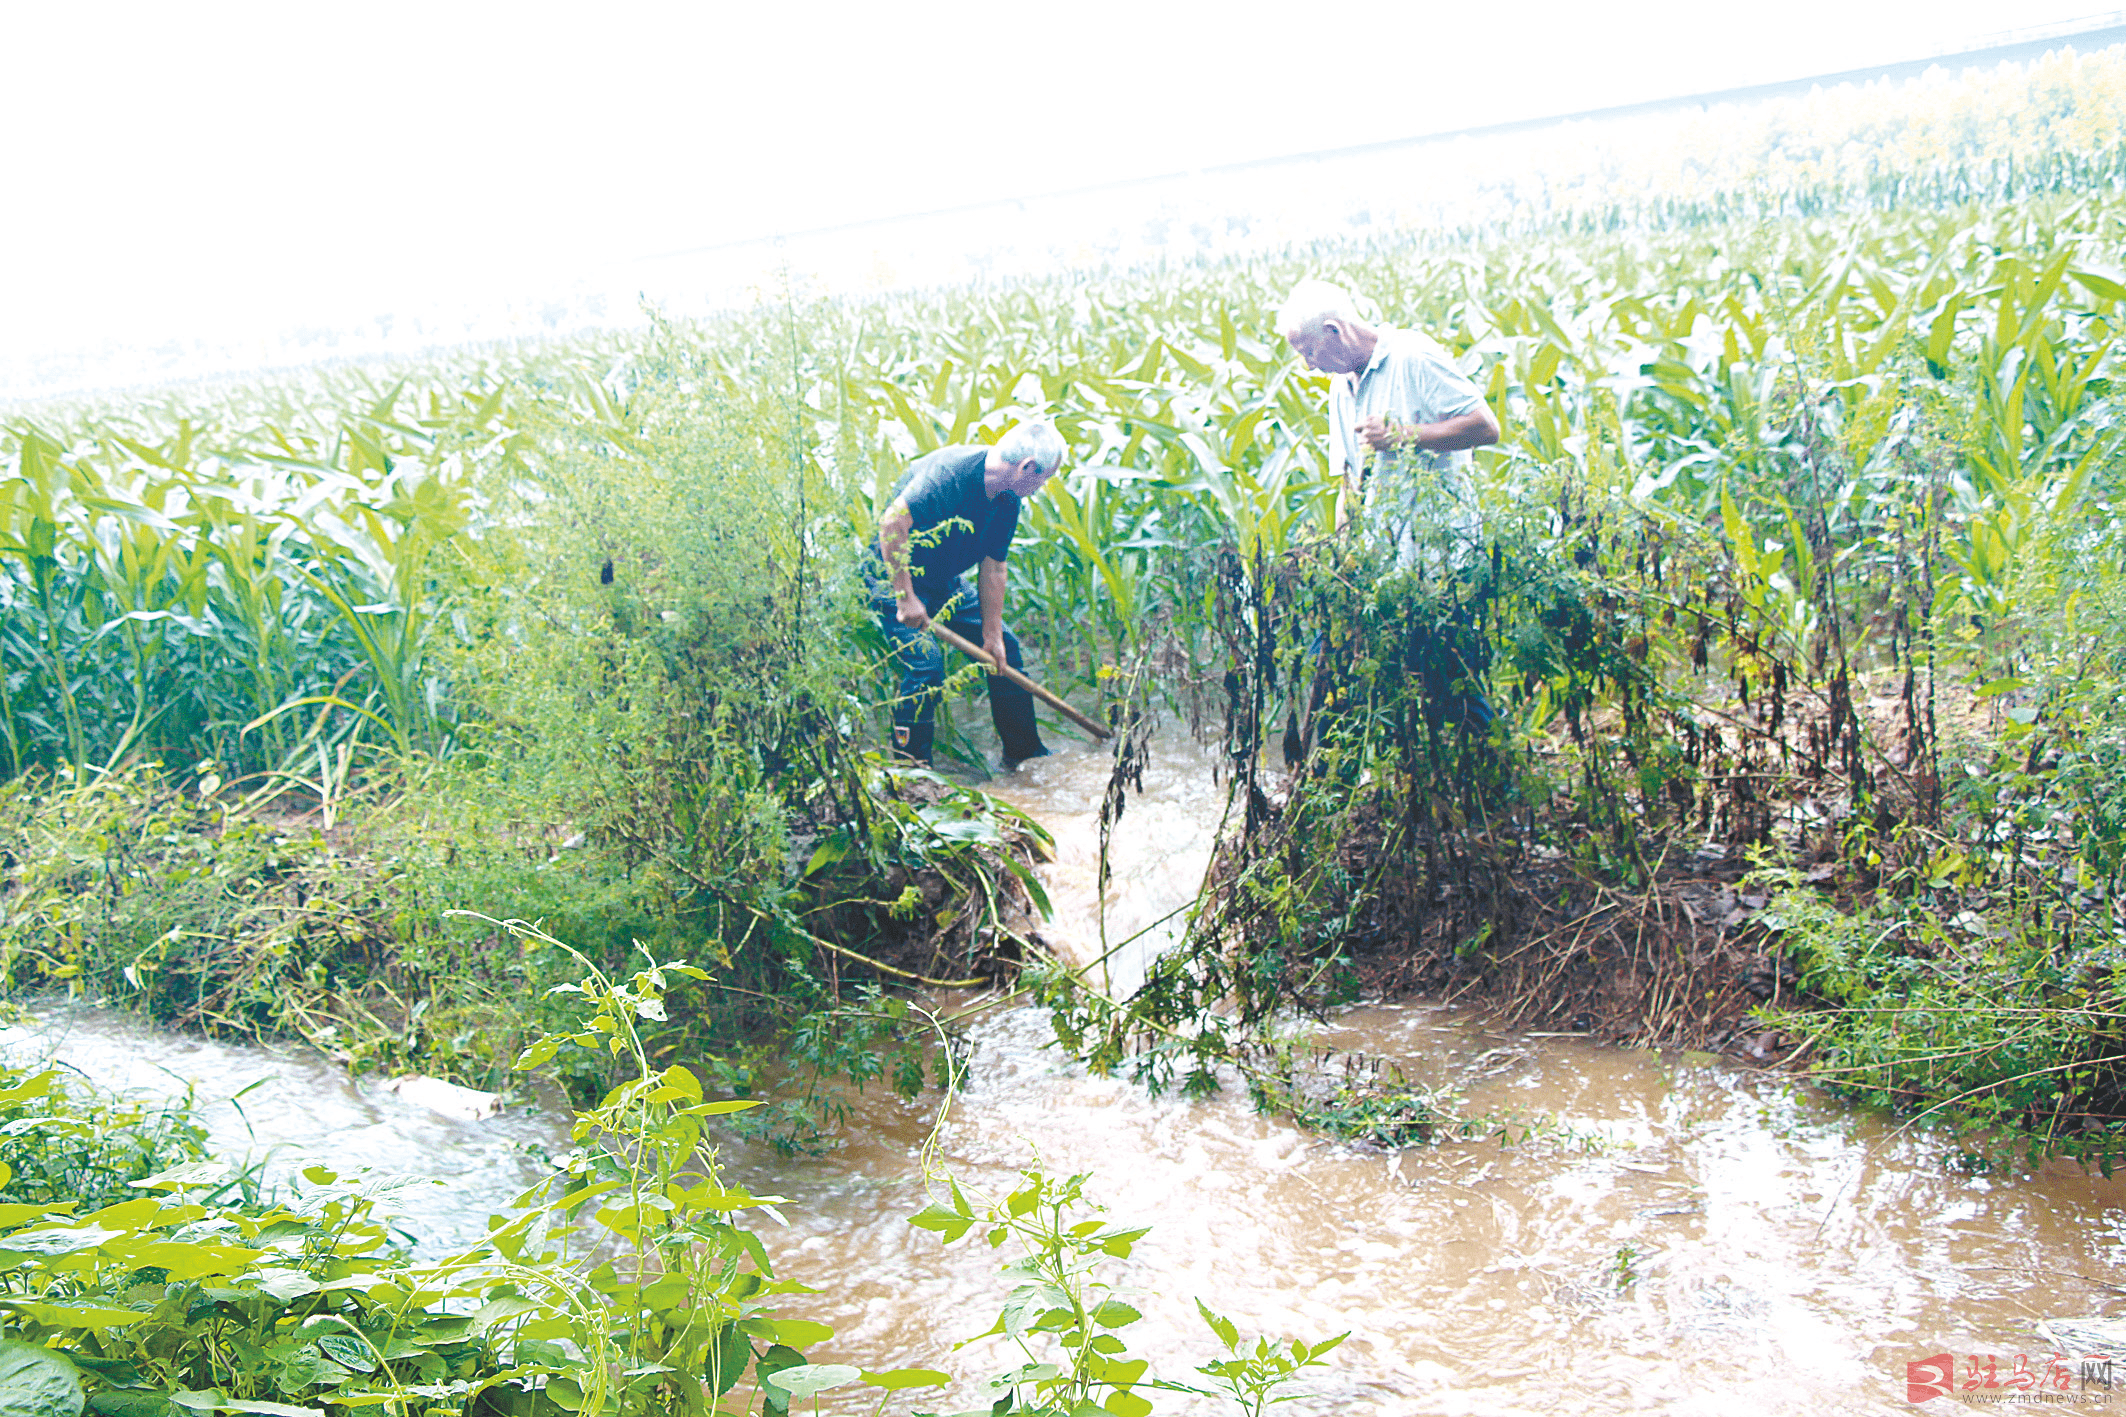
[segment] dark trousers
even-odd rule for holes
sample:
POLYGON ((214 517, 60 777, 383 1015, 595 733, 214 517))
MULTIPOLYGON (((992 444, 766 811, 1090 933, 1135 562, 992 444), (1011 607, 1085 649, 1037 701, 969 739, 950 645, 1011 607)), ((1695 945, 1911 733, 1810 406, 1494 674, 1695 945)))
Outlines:
POLYGON ((1492 660, 1491 646, 1466 610, 1460 610, 1447 626, 1417 626, 1407 633, 1400 658, 1404 674, 1417 678, 1422 686, 1423 714, 1428 727, 1436 730, 1446 723, 1466 723, 1479 733, 1487 731, 1496 714, 1478 687, 1492 660))
MULTIPOLYGON (((899 623, 896 602, 874 594, 872 603, 900 675, 898 693, 892 707, 896 755, 923 763, 931 762, 937 708, 944 678, 944 646, 926 630, 916 630, 899 623)), ((1010 763, 1046 754, 1036 723, 1032 696, 1022 687, 1001 676, 985 676, 991 714, 1004 757, 1010 763)), ((969 596, 954 593, 951 587, 936 605, 925 602, 933 614, 949 600, 955 611, 940 623, 968 640, 980 645, 982 633, 979 610, 968 605, 969 596)), ((1003 633, 1006 661, 1012 668, 1023 668, 1023 658, 1017 638, 1007 628, 1003 633)))

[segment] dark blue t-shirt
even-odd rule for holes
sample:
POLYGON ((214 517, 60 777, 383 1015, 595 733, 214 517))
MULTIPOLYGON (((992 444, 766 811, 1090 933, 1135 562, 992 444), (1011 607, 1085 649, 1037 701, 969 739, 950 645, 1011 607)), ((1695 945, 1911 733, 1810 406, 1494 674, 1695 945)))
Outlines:
POLYGON ((914 463, 895 486, 893 498, 905 501, 911 514, 910 563, 914 591, 927 601, 932 593, 949 594, 953 580, 985 558, 1005 562, 1020 514, 1021 498, 1009 490, 987 496, 984 473, 988 450, 985 446, 954 445, 939 449, 914 463))

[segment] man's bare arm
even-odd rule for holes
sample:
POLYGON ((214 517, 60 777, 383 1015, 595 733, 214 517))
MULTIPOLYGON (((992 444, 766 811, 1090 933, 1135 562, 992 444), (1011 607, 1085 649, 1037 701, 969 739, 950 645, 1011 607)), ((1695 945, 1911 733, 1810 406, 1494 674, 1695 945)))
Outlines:
POLYGON ((981 562, 977 578, 982 634, 982 647, 991 657, 995 668, 1000 671, 1007 663, 1003 641, 1001 615, 1006 586, 1006 567, 1004 562, 985 557, 981 562))
POLYGON ((890 582, 897 596, 897 617, 902 624, 920 630, 928 625, 930 617, 922 601, 913 591, 909 549, 909 542, 912 531, 912 515, 903 499, 897 499, 881 519, 879 533, 879 549, 889 572, 890 582))
POLYGON ((1432 452, 1451 452, 1495 444, 1500 438, 1500 427, 1487 405, 1479 402, 1474 408, 1445 420, 1421 424, 1403 423, 1373 415, 1359 421, 1354 428, 1358 435, 1368 446, 1377 450, 1413 446, 1432 452))

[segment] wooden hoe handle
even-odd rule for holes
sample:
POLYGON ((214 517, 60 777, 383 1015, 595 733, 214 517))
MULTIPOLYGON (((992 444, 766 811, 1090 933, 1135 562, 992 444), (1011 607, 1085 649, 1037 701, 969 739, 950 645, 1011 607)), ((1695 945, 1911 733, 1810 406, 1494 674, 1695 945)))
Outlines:
POLYGON ((1075 724, 1103 740, 1112 738, 1112 731, 1089 717, 1080 713, 1061 698, 1008 664, 998 665, 993 663, 988 653, 933 618, 928 627, 942 642, 1022 687, 1075 724))

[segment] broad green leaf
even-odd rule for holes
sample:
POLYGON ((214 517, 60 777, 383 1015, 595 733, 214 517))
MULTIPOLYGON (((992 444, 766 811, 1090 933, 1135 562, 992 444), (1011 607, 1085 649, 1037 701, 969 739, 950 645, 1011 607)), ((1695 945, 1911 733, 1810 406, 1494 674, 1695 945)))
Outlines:
POLYGON ((80 1301, 42 1301, 0 1298, 0 1305, 37 1323, 54 1328, 80 1328, 103 1332, 140 1323, 150 1317, 148 1312, 80 1301))
POLYGON ((89 1395, 87 1409, 101 1417, 183 1417, 186 1410, 176 1407, 162 1393, 105 1388, 89 1395))
POLYGON ((127 1183, 137 1188, 172 1190, 216 1184, 227 1179, 230 1170, 226 1163, 211 1161, 201 1161, 178 1166, 145 1178, 127 1183))
POLYGON ((863 1376, 857 1367, 839 1364, 803 1364, 782 1369, 766 1376, 764 1381, 795 1398, 809 1397, 824 1391, 857 1381, 863 1376))
POLYGON ((938 1232, 947 1244, 962 1237, 975 1222, 972 1217, 951 1211, 932 1203, 908 1219, 908 1223, 915 1227, 938 1232))
POLYGON ((300 1297, 321 1292, 325 1287, 309 1275, 301 1271, 287 1268, 267 1267, 257 1271, 258 1287, 260 1291, 284 1302, 300 1297))
POLYGON ((1757 550, 1753 531, 1744 520, 1738 506, 1724 483, 1720 492, 1723 526, 1730 545, 1744 573, 1753 579, 1758 576, 1757 550))
POLYGON ((764 1410, 775 1417, 789 1412, 790 1394, 766 1380, 780 1372, 807 1364, 802 1354, 786 1346, 778 1344, 773 1346, 757 1360, 755 1370, 762 1383, 762 1397, 764 1410))
POLYGON ((61 1204, 0 1204, 0 1229, 13 1229, 43 1217, 69 1214, 78 1206, 79 1202, 68 1202, 61 1204))
POLYGON ((2119 280, 2089 270, 2074 270, 2069 273, 2072 279, 2086 288, 2101 299, 2109 301, 2126 301, 2126 285, 2122 285, 2119 280))
POLYGON ((828 1341, 834 1336, 834 1330, 830 1326, 810 1320, 778 1318, 766 1321, 772 1325, 773 1338, 779 1343, 795 1349, 801 1349, 805 1346, 828 1341))
POLYGON ((1133 1250, 1134 1243, 1148 1233, 1149 1227, 1138 1227, 1126 1230, 1112 1232, 1101 1237, 1099 1246, 1103 1253, 1119 1258, 1129 1258, 1133 1250))
POLYGON ((145 1243, 129 1242, 107 1245, 104 1251, 139 1268, 159 1268, 167 1271, 172 1282, 217 1275, 233 1275, 241 1272, 270 1252, 241 1246, 182 1242, 170 1240, 151 1240, 145 1243))
POLYGON ((500 1294, 490 1298, 473 1314, 474 1326, 478 1332, 487 1333, 499 1325, 524 1315, 534 1313, 541 1307, 535 1300, 519 1295, 500 1294))
POLYGON ((0 1341, 0 1417, 78 1417, 85 1404, 75 1368, 61 1356, 42 1346, 13 1340, 0 1341))
POLYGON ((1195 1302, 1200 1315, 1225 1347, 1230 1350, 1236 1349, 1238 1342, 1237 1328, 1231 1321, 1210 1310, 1199 1297, 1195 1302))
POLYGON ((1548 385, 1555 376, 1566 352, 1556 344, 1546 341, 1538 349, 1530 363, 1529 372, 1530 383, 1537 386, 1548 385))
POLYGON ((703 1377, 714 1395, 719 1396, 728 1391, 741 1379, 754 1356, 748 1336, 736 1323, 727 1323, 717 1330, 715 1339, 709 1346, 705 1359, 703 1377))
POLYGON ((375 1356, 367 1342, 351 1333, 340 1332, 320 1334, 315 1340, 317 1347, 336 1362, 355 1372, 370 1372, 377 1366, 375 1356))
POLYGON ((1099 1381, 1118 1387, 1128 1387, 1140 1381, 1149 1369, 1149 1360, 1139 1358, 1123 1360, 1110 1360, 1098 1365, 1097 1374, 1099 1381))
POLYGON ((846 858, 853 846, 846 830, 837 830, 824 835, 819 841, 800 875, 809 877, 824 866, 836 863, 846 858))
POLYGON ((49 1095, 57 1075, 54 1070, 46 1070, 10 1087, 0 1088, 0 1105, 32 1100, 49 1095))
POLYGON ((67 1227, 48 1226, 16 1231, 0 1239, 0 1250, 20 1254, 59 1255, 92 1249, 122 1236, 123 1232, 106 1229, 97 1224, 67 1227))

